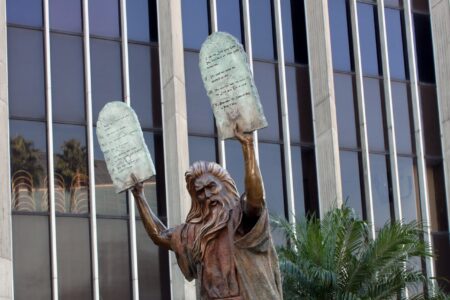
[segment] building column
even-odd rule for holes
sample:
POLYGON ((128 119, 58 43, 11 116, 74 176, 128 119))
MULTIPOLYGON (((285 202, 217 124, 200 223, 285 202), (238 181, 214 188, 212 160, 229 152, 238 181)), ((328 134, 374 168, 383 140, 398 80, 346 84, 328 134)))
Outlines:
POLYGON ((328 0, 305 0, 305 5, 308 51, 312 106, 315 141, 316 167, 317 171, 320 215, 322 217, 327 211, 336 206, 341 206, 342 202, 342 191, 340 170, 338 137, 335 96, 334 91, 332 58, 330 34, 328 8, 328 0))
POLYGON ((0 169, 0 300, 9 299, 13 299, 12 237, 11 212, 10 176, 9 144, 9 124, 8 101, 8 85, 7 62, 7 46, 6 13, 6 1, 1 1, 0 4, 0 166, 2 166, 0 169))
MULTIPOLYGON (((165 170, 166 195, 168 226, 172 227, 184 222, 190 207, 190 198, 186 189, 184 174, 189 166, 187 118, 185 87, 184 64, 181 5, 181 0, 158 0, 158 13, 159 47, 163 127, 165 170)), ((170 255, 171 293, 172 299, 196 299, 196 292, 195 283, 186 281, 179 268, 173 251, 170 255)))
POLYGON ((450 62, 449 58, 450 40, 450 0, 432 0, 430 3, 430 8, 432 31, 435 66, 439 113, 443 160, 444 165, 445 183, 447 206, 447 213, 449 228, 450 231, 450 84, 450 62))

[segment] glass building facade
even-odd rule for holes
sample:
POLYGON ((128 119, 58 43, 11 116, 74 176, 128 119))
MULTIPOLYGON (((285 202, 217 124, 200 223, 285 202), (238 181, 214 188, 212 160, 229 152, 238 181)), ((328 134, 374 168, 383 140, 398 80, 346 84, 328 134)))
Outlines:
MULTIPOLYGON (((244 191, 243 161, 239 142, 233 139, 224 141, 218 139, 213 116, 198 68, 200 46, 213 31, 225 31, 234 35, 246 49, 269 127, 257 132, 257 151, 265 186, 266 201, 270 214, 289 217, 320 213, 321 202, 341 200, 377 229, 390 220, 426 221, 431 229, 423 236, 432 242, 438 258, 417 263, 427 274, 450 278, 448 206, 444 162, 449 159, 443 152, 429 3, 425 0, 328 0, 323 12, 332 65, 330 73, 335 88, 330 93, 336 118, 338 143, 336 150, 342 194, 333 199, 321 199, 319 159, 317 127, 329 120, 318 120, 314 102, 312 69, 317 62, 311 60, 311 36, 318 34, 308 24, 308 0, 180 0, 180 13, 169 17, 181 23, 169 37, 182 39, 181 59, 184 79, 187 143, 186 160, 190 163, 199 160, 215 161, 225 166, 235 180, 240 192, 244 191)), ((160 63, 166 49, 160 29, 168 15, 159 15, 161 0, 6 0, 5 8, 7 40, 8 107, 10 192, 8 202, 10 209, 14 299, 174 299, 172 280, 169 253, 157 248, 147 236, 129 193, 116 194, 96 138, 95 126, 100 109, 111 100, 125 101, 136 110, 158 175, 144 185, 150 207, 167 223, 173 213, 168 208, 168 167, 172 149, 163 138, 168 120, 165 110, 162 75, 170 66, 160 63)))

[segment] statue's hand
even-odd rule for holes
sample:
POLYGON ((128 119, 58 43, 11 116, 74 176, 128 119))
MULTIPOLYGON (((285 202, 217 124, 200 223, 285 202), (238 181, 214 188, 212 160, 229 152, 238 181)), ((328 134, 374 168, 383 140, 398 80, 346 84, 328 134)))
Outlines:
POLYGON ((236 126, 234 129, 234 133, 236 138, 240 141, 242 145, 248 145, 253 143, 253 135, 248 133, 244 133, 238 125, 237 123, 236 126))
POLYGON ((134 185, 132 189, 131 190, 132 193, 135 198, 140 197, 142 197, 143 189, 143 183, 139 182, 138 181, 138 180, 134 174, 131 174, 131 177, 134 183, 134 185))

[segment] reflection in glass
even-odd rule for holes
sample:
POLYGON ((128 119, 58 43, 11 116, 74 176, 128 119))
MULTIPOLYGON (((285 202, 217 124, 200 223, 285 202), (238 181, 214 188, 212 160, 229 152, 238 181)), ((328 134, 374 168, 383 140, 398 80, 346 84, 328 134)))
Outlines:
POLYGON ((354 85, 352 76, 348 75, 335 73, 334 76, 335 96, 336 102, 336 109, 338 130, 339 146, 347 148, 358 148, 357 140, 355 106, 354 85))
POLYGON ((98 237, 98 252, 99 280, 100 298, 110 300, 127 300, 131 299, 130 258, 128 236, 128 225, 126 220, 112 219, 97 219, 98 237))
POLYGON ((11 192, 12 210, 21 211, 48 211, 47 157, 46 134, 46 130, 45 123, 25 121, 20 121, 10 120, 10 129, 11 183, 11 192))
POLYGON ((210 135, 214 135, 214 129, 215 127, 213 117, 213 113, 211 108, 210 101, 205 90, 198 65, 199 63, 199 54, 185 51, 185 69, 186 91, 186 98, 188 121, 188 127, 189 133, 205 134, 210 135))
POLYGON ((6 3, 7 12, 6 13, 8 23, 34 26, 38 27, 42 27, 42 0, 7 0, 6 3))
POLYGON ((85 121, 84 80, 83 55, 83 42, 81 37, 62 34, 51 33, 51 46, 52 62, 51 66, 52 84, 52 94, 53 116, 55 121, 69 121, 81 123, 85 121))
POLYGON ((183 35, 184 48, 200 49, 202 43, 207 37, 209 32, 208 21, 208 6, 206 0, 183 0, 181 4, 182 4, 182 13, 183 35))
POLYGON ((358 156, 358 152, 340 151, 340 164, 341 168, 342 188, 343 199, 346 205, 354 210, 357 216, 361 218, 363 217, 362 205, 361 184, 361 178, 360 174, 358 156))
POLYGON ((87 166, 86 133, 85 127, 80 126, 53 124, 54 142, 54 168, 55 172, 54 176, 55 192, 55 208, 58 213, 66 213, 83 214, 89 211, 89 203, 88 187, 89 183, 87 166))
POLYGON ((107 102, 114 101, 119 101, 123 98, 122 91, 121 58, 120 42, 95 39, 91 39, 91 54, 92 76, 92 96, 93 114, 94 122, 96 122, 99 112, 107 102))
POLYGON ((302 162, 302 152, 300 147, 296 146, 291 146, 292 173, 293 181, 294 197, 296 217, 297 219, 305 215, 304 191, 303 183, 302 162))
POLYGON ((259 138, 263 140, 277 141, 280 139, 278 115, 278 101, 276 71, 275 65, 268 63, 254 62, 254 78, 256 86, 258 90, 265 117, 266 117, 269 126, 258 131, 259 138))
POLYGON ((126 0, 127 17, 127 21, 128 39, 132 40, 147 42, 151 41, 150 40, 150 36, 149 13, 149 0, 126 0))
POLYGON ((374 154, 370 154, 370 160, 372 192, 373 205, 374 211, 375 227, 380 228, 387 222, 391 219, 390 204, 390 198, 388 180, 387 174, 386 157, 383 155, 374 154))
POLYGON ((9 108, 10 116, 23 117, 28 117, 40 119, 45 119, 45 90, 44 67, 43 37, 42 32, 38 31, 16 28, 7 28, 8 44, 8 86, 9 108))
POLYGON ((403 28, 401 11, 397 9, 392 9, 386 8, 385 11, 386 25, 387 41, 389 57, 389 67, 391 78, 406 79, 406 67, 405 69, 406 56, 404 51, 403 28))
POLYGON ((118 37, 120 36, 119 30, 119 2, 116 0, 89 0, 89 24, 90 34, 99 36, 118 37))
POLYGON ((161 299, 161 280, 159 258, 159 248, 151 240, 147 234, 143 225, 142 221, 136 221, 136 235, 137 251, 139 279, 139 295, 141 299, 148 299, 157 300, 161 299))
POLYGON ((66 300, 92 299, 91 272, 90 249, 90 242, 89 219, 83 218, 57 217, 56 222, 58 266, 58 279, 59 298, 66 300))
POLYGON ((242 43, 242 37, 241 32, 242 32, 240 0, 216 0, 217 12, 217 19, 218 27, 219 31, 227 32, 236 37, 238 41, 242 43))
POLYGON ((332 51, 333 67, 335 70, 350 71, 352 70, 350 39, 349 24, 349 18, 347 14, 347 0, 333 0, 328 2, 328 6, 330 26, 331 38, 332 51))
POLYGON ((47 216, 34 216, 12 215, 12 232, 13 252, 14 262, 13 266, 14 278, 14 295, 15 299, 52 299, 50 278, 51 274, 49 228, 49 221, 47 216))
POLYGON ((407 154, 413 154, 412 146, 412 142, 413 134, 411 130, 412 126, 411 124, 410 111, 410 105, 408 88, 406 84, 397 82, 391 82, 393 107, 394 112, 395 132, 397 151, 398 153, 407 154))
POLYGON ((401 201, 403 220, 406 222, 410 222, 418 219, 419 217, 417 212, 418 210, 416 197, 417 193, 417 171, 416 166, 413 162, 413 158, 408 157, 404 157, 398 156, 398 169, 401 201))
POLYGON ((229 173, 234 180, 240 194, 242 194, 245 192, 244 173, 244 163, 242 149, 240 142, 234 139, 226 139, 225 143, 226 162, 227 162, 226 168, 229 173))
POLYGON ((377 17, 376 8, 374 5, 362 3, 357 3, 357 8, 359 29, 359 33, 361 52, 362 67, 364 75, 379 75, 380 73, 379 63, 378 56, 378 42, 376 31, 376 19, 377 17))
POLYGON ((378 79, 368 78, 364 78, 364 98, 366 113, 367 130, 369 150, 380 151, 384 152, 386 148, 385 144, 384 125, 383 111, 384 111, 383 105, 384 105, 382 98, 382 83, 378 79))
POLYGON ((441 149, 440 127, 439 118, 439 111, 436 92, 436 86, 422 85, 420 88, 420 95, 422 115, 423 132, 423 136, 425 149, 425 154, 432 156, 442 156, 441 149))
POLYGON ((272 21, 271 0, 250 0, 249 4, 250 8, 251 35, 252 43, 253 57, 256 58, 272 60, 275 58, 274 47, 274 43, 272 27, 272 21))
POLYGON ((286 0, 281 2, 281 9, 283 33, 284 48, 285 62, 294 62, 307 65, 308 61, 307 40, 305 19, 304 0, 286 0))
POLYGON ((65 31, 81 33, 82 31, 82 16, 81 0, 49 0, 50 26, 51 29, 61 30, 65 31))
POLYGON ((430 17, 429 15, 421 14, 417 13, 413 15, 414 25, 415 43, 416 47, 417 59, 418 75, 420 81, 425 82, 434 83, 435 81, 434 58, 433 53, 432 34, 431 30, 430 17))
POLYGON ((428 196, 430 208, 430 226, 432 231, 448 231, 448 224, 446 204, 445 183, 443 164, 441 159, 436 160, 428 159, 426 163, 427 172, 426 170, 428 192, 428 196))
POLYGON ((188 142, 189 144, 189 148, 190 164, 191 164, 197 161, 209 161, 214 162, 216 161, 215 146, 215 139, 206 137, 189 136, 188 142))

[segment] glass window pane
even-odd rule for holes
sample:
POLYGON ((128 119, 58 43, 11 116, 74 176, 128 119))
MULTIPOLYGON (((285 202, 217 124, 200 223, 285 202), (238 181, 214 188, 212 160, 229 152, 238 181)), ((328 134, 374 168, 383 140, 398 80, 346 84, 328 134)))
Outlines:
POLYGON ((42 21, 42 11, 43 13, 42 4, 42 0, 7 0, 7 22, 9 23, 27 25, 41 27, 43 22, 42 21))
POLYGON ((431 31, 430 16, 422 14, 414 14, 413 18, 414 20, 414 25, 415 41, 417 57, 418 76, 420 81, 425 82, 434 83, 435 81, 434 59, 433 52, 432 35, 431 31))
POLYGON ((445 182, 444 172, 442 160, 435 160, 429 159, 426 163, 427 173, 426 171, 427 180, 428 194, 430 209, 430 226, 432 231, 448 231, 448 222, 446 205, 445 182))
POLYGON ((318 198, 317 179, 316 172, 315 153, 313 148, 302 148, 302 157, 303 179, 305 206, 305 210, 306 214, 313 214, 319 217, 319 205, 318 198))
POLYGON ((50 25, 51 29, 54 29, 82 33, 82 9, 80 0, 49 0, 50 25))
POLYGON ((411 129, 412 128, 412 124, 411 120, 409 95, 408 91, 408 87, 405 83, 391 82, 392 91, 392 95, 394 114, 395 128, 396 144, 398 153, 407 154, 413 154, 412 145, 413 133, 411 129))
POLYGON ((85 121, 85 111, 83 53, 83 42, 81 37, 62 34, 51 33, 52 73, 52 94, 53 116, 55 121, 68 121, 82 123, 85 121))
POLYGON ((403 219, 405 222, 409 222, 414 221, 419 219, 417 197, 418 193, 417 178, 417 167, 415 163, 413 163, 413 158, 407 157, 402 157, 398 156, 398 167, 401 202, 403 219))
POLYGON ((422 112, 423 135, 425 150, 425 154, 432 156, 442 156, 441 147, 440 129, 439 114, 436 91, 436 87, 434 86, 424 85, 420 87, 421 108, 422 112))
POLYGON ((15 28, 8 28, 8 84, 9 110, 11 116, 24 117, 28 117, 40 119, 45 119, 45 90, 44 67, 43 34, 39 31, 15 28))
POLYGON ((119 4, 118 0, 90 0, 89 3, 89 24, 90 34, 93 35, 113 37, 120 37, 119 16, 119 4))
POLYGON ((59 298, 67 300, 92 299, 91 270, 90 249, 90 242, 89 219, 83 218, 57 217, 56 221, 58 268, 58 278, 59 298))
POLYGON ((203 83, 198 65, 199 65, 199 55, 196 53, 185 51, 185 69, 186 91, 186 98, 188 121, 188 128, 190 133, 214 135, 215 126, 213 116, 213 114, 210 101, 206 93, 203 83))
POLYGON ((98 143, 98 141, 94 128, 94 155, 95 177, 95 193, 97 214, 102 215, 127 215, 127 208, 126 193, 117 194, 109 173, 107 169, 105 159, 98 143))
POLYGON ((405 62, 407 61, 406 56, 404 45, 403 34, 403 28, 401 11, 396 9, 391 9, 385 8, 386 27, 389 57, 389 67, 391 78, 406 79, 406 75, 405 62))
POLYGON ((126 0, 127 18, 127 22, 128 38, 131 40, 150 42, 150 36, 149 13, 149 0, 126 0))
POLYGON ((382 82, 377 79, 369 78, 364 78, 364 98, 366 113, 367 130, 368 138, 369 150, 378 151, 385 151, 386 147, 385 145, 384 124, 383 111, 382 92, 382 82))
POLYGON ((283 32, 284 46, 285 62, 294 62, 303 64, 307 64, 308 62, 307 40, 305 19, 304 4, 304 0, 285 0, 280 2, 281 6, 283 32))
MULTIPOLYGON (((164 176, 164 174, 158 172, 158 165, 161 164, 161 161, 157 160, 155 156, 155 136, 152 132, 144 131, 144 139, 149 151, 156 169, 156 173, 157 175, 144 182, 144 192, 146 196, 147 201, 152 210, 156 213, 158 211, 157 200, 157 187, 156 176, 164 176)), ((136 205, 136 212, 138 210, 136 205)))
POLYGON ((87 164, 86 135, 86 130, 84 126, 65 125, 59 124, 53 124, 54 141, 55 199, 55 208, 57 212, 62 213, 83 214, 89 212, 89 197, 88 190, 89 182, 87 164))
POLYGON ((280 139, 278 115, 278 97, 277 88, 276 69, 275 65, 268 63, 254 62, 254 77, 256 86, 258 91, 265 116, 269 125, 269 126, 258 131, 258 135, 261 140, 266 140, 277 141, 280 139))
POLYGON ((244 173, 244 164, 242 148, 240 142, 234 139, 226 139, 225 142, 226 163, 226 168, 229 173, 234 180, 240 194, 242 194, 245 192, 244 173))
POLYGON ((389 189, 387 173, 386 158, 384 155, 370 154, 371 181, 372 187, 372 193, 374 212, 375 224, 376 228, 380 228, 387 222, 391 219, 390 208, 389 189))
POLYGON ((436 280, 439 282, 439 286, 444 292, 446 290, 447 296, 450 289, 450 283, 444 280, 444 278, 447 280, 450 278, 450 258, 448 254, 449 250, 450 240, 450 233, 447 231, 443 231, 436 233, 438 232, 432 234, 433 242, 433 249, 436 256, 434 264, 436 272, 436 278, 442 278, 443 280, 436 280))
POLYGON ((402 5, 402 0, 385 0, 384 2, 386 6, 388 6, 401 7, 402 5))
POLYGON ((297 219, 305 215, 304 191, 304 184, 302 168, 302 153, 301 148, 296 146, 292 146, 291 149, 292 171, 293 183, 294 194, 295 210, 297 219))
POLYGON ((110 219, 97 219, 98 237, 99 283, 100 295, 100 299, 123 300, 131 299, 130 257, 128 241, 128 225, 126 220, 110 219))
POLYGON ((332 52, 333 66, 335 70, 352 71, 350 35, 349 28, 349 19, 346 0, 333 0, 328 2, 329 20, 330 24, 331 38, 332 52))
POLYGON ((354 85, 352 75, 336 74, 335 72, 334 79, 336 105, 338 132, 339 146, 347 148, 356 148, 358 147, 357 143, 356 118, 354 94, 354 85))
POLYGON ((162 299, 161 294, 161 276, 159 258, 159 248, 152 242, 144 228, 142 221, 136 221, 136 229, 137 251, 139 279, 139 295, 141 299, 148 299, 157 300, 162 299))
POLYGON ((182 4, 182 13, 183 35, 184 48, 199 49, 204 41, 207 37, 209 33, 208 18, 208 6, 206 0, 183 0, 181 4, 182 4))
POLYGON ((37 299, 42 300, 47 299, 51 299, 51 274, 49 230, 49 221, 47 216, 34 216, 12 215, 12 222, 13 253, 14 261, 13 265, 14 279, 14 293, 15 299, 37 299))
POLYGON ((354 210, 357 215, 361 218, 363 217, 362 205, 361 184, 361 176, 359 168, 358 152, 340 151, 340 161, 341 171, 343 200, 344 200, 346 205, 354 210))
POLYGON ((217 19, 218 27, 219 31, 227 32, 231 34, 235 37, 242 43, 242 32, 241 15, 240 0, 216 0, 217 12, 217 19))
POLYGON ((149 46, 138 45, 129 43, 129 62, 130 90, 131 98, 130 102, 138 117, 141 127, 146 128, 152 128, 153 126, 152 90, 153 88, 151 60, 151 51, 149 46))
POLYGON ((412 0, 412 5, 414 10, 418 10, 423 12, 427 12, 429 11, 428 0, 412 0))
POLYGON ((282 171, 281 154, 280 145, 276 144, 259 143, 260 167, 266 189, 265 190, 265 200, 270 213, 279 216, 285 216, 284 205, 284 196, 283 181, 284 175, 282 171))
POLYGON ((275 58, 274 45, 273 33, 272 28, 272 23, 271 0, 250 0, 249 6, 250 6, 251 37, 252 41, 252 45, 253 57, 256 58, 272 60, 275 58))
POLYGON ((46 128, 45 123, 35 122, 10 120, 10 151, 11 159, 12 209, 19 211, 48 211, 47 157, 46 134, 46 128))
POLYGON ((215 146, 215 138, 210 138, 193 136, 189 136, 188 143, 189 141, 189 148, 190 164, 191 164, 197 161, 209 161, 214 162, 216 161, 215 146))
POLYGON ((376 25, 376 19, 377 17, 376 8, 374 5, 362 3, 357 3, 357 8, 359 29, 359 33, 361 52, 362 67, 364 75, 379 75, 380 71, 378 57, 378 44, 376 25))
POLYGON ((107 102, 114 101, 119 101, 123 98, 122 89, 121 56, 120 43, 118 42, 95 39, 91 39, 92 91, 92 96, 93 114, 94 122, 96 122, 99 112, 107 102))

